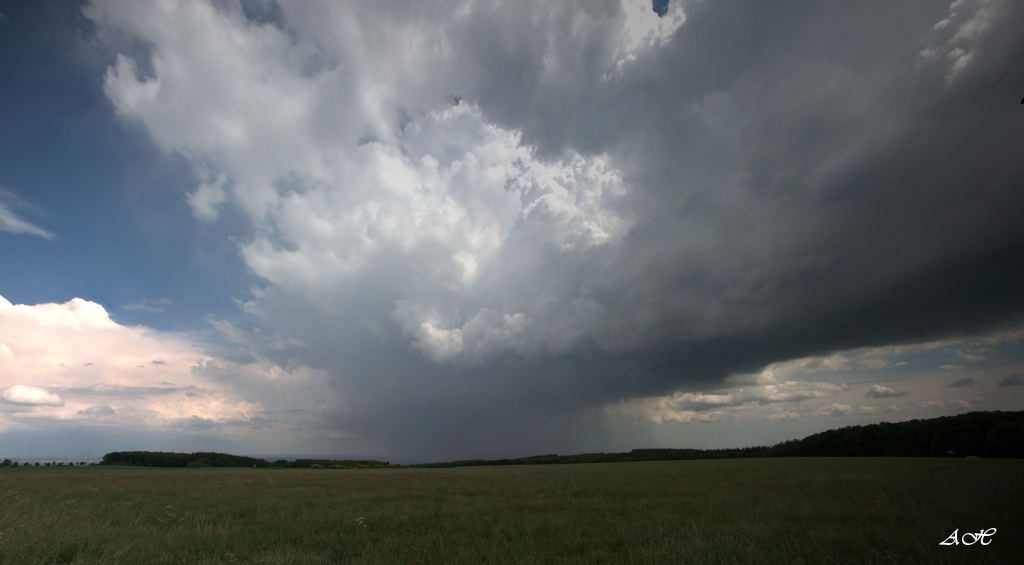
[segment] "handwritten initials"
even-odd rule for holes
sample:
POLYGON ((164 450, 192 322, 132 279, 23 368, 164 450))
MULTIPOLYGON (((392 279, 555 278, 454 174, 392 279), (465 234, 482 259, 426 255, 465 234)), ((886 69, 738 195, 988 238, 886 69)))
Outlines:
POLYGON ((976 534, 972 533, 966 533, 958 537, 958 529, 956 530, 939 545, 960 545, 961 543, 968 546, 980 541, 982 545, 989 545, 991 541, 984 538, 996 534, 996 528, 988 528, 990 529, 980 531, 976 534))

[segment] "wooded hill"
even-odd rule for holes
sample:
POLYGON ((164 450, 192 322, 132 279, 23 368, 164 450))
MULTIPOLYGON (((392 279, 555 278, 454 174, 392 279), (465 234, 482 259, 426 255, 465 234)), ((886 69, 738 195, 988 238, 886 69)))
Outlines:
POLYGON ((808 456, 961 456, 1008 458, 1024 458, 1024 411, 1011 412, 993 411, 989 412, 973 412, 952 416, 892 423, 885 422, 862 426, 851 426, 818 433, 799 440, 792 440, 780 443, 766 450, 766 456, 777 457, 808 456))
MULTIPOLYGON (((765 457, 858 457, 881 456, 918 457, 947 457, 1024 458, 1024 411, 1010 412, 976 412, 930 419, 851 426, 820 432, 798 440, 790 440, 771 446, 761 446, 732 449, 675 449, 671 448, 637 449, 622 453, 593 453, 574 455, 551 454, 519 458, 486 460, 479 459, 407 465, 411 467, 444 468, 470 466, 526 465, 744 458, 765 457)), ((398 467, 385 461, 365 460, 300 459, 294 461, 280 460, 271 463, 263 459, 210 452, 180 453, 134 451, 106 453, 101 464, 161 467, 225 467, 322 468, 344 469, 398 467)))
POLYGON ((594 453, 568 456, 546 455, 512 459, 484 460, 468 460, 411 465, 415 467, 443 467, 503 465, 552 464, 641 461, 712 459, 766 457, 831 457, 835 456, 858 457, 865 456, 938 457, 959 456, 1024 458, 1024 411, 1011 412, 994 411, 969 413, 923 420, 850 426, 818 433, 796 440, 790 440, 771 446, 705 450, 693 449, 637 449, 623 453, 594 453))

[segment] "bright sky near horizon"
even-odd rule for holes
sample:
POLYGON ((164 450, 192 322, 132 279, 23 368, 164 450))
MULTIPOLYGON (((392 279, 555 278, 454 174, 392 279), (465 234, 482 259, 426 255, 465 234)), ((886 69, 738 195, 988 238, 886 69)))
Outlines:
POLYGON ((840 426, 987 410, 1024 410, 1024 145, 1023 3, 1006 0, 883 2, 601 1, 398 0, 372 3, 296 0, 49 0, 0 2, 0 457, 87 456, 132 449, 379 457, 402 462, 664 447, 732 447, 768 444, 840 426))

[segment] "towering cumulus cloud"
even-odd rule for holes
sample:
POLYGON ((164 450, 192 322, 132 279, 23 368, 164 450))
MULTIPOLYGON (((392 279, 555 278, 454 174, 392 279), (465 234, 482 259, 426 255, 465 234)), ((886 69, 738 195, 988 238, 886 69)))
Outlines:
MULTIPOLYGON (((1024 5, 1013 1, 889 2, 681 2, 594 2, 461 0, 416 2, 239 2, 94 0, 84 9, 102 39, 127 35, 137 41, 113 58, 104 78, 105 94, 122 120, 143 126, 155 145, 186 160, 199 180, 188 198, 196 219, 219 223, 227 212, 247 218, 250 231, 238 239, 238 251, 258 280, 243 310, 261 320, 274 336, 231 333, 255 355, 328 374, 322 425, 340 438, 358 437, 389 451, 437 456, 580 448, 603 433, 601 406, 633 398, 693 391, 769 364, 830 351, 968 335, 1019 321, 1022 309, 1024 165, 1016 97, 1020 92, 1024 5)), ((782 411, 768 419, 796 419, 782 411)))

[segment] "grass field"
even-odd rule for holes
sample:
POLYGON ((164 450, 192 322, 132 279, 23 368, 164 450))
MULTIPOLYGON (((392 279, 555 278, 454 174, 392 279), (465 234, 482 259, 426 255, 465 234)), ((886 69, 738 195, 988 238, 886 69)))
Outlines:
POLYGON ((1020 563, 1024 550, 1024 461, 1004 459, 764 459, 436 469, 322 470, 225 469, 0 468, 0 562, 12 564, 53 563, 226 563, 306 564, 327 563, 640 563, 1020 563), (988 546, 940 546, 955 529, 962 534, 995 527, 988 546))

